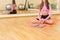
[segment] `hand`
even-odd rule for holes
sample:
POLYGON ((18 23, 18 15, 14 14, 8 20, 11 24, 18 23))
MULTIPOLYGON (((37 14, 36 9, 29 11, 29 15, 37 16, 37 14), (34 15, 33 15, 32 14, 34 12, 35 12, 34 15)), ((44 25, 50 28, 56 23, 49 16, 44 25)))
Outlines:
POLYGON ((45 20, 44 19, 40 19, 40 22, 43 23, 44 23, 45 20))

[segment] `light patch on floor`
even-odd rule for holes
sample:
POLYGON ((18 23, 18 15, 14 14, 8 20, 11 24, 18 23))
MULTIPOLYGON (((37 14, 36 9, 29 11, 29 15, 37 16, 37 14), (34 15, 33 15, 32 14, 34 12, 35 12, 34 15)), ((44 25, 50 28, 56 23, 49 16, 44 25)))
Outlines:
MULTIPOLYGON (((60 21, 59 21, 55 24, 49 27, 39 28, 41 27, 33 27, 29 24, 31 24, 31 20, 34 18, 37 18, 35 17, 18 17, 16 18, 6 18, 0 19, 0 40, 60 40, 60 26, 59 28, 60 24, 60 21)), ((56 17, 58 15, 53 16, 56 17)))

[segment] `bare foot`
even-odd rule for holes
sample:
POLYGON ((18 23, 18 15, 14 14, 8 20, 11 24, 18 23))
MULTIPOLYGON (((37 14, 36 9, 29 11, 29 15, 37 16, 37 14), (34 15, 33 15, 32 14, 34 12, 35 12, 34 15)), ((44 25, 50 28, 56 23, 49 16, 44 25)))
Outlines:
POLYGON ((37 26, 40 24, 33 24, 32 26, 36 27, 37 26))
POLYGON ((40 24, 39 27, 43 28, 45 25, 46 24, 40 24))

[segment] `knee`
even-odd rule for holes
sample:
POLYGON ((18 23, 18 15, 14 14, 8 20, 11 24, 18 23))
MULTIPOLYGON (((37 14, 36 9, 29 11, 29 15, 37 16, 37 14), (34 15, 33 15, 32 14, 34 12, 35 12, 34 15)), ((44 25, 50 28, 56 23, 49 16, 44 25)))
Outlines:
POLYGON ((50 21, 49 23, 50 25, 54 24, 54 21, 50 21))
POLYGON ((32 24, 40 24, 40 21, 36 20, 32 20, 32 24))
POLYGON ((53 20, 47 20, 46 23, 51 25, 55 23, 54 22, 53 20))
POLYGON ((33 25, 36 21, 34 20, 32 20, 33 25))
POLYGON ((32 20, 32 23, 35 24, 39 21, 36 20, 32 20))

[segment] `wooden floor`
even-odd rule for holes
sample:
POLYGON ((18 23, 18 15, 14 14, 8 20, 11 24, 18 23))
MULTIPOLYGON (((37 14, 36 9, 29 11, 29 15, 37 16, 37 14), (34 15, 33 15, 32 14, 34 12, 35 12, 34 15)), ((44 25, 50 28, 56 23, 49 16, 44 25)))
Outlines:
MULTIPOLYGON (((0 40, 60 40, 60 21, 59 21, 55 24, 49 27, 40 28, 38 27, 33 27, 29 24, 31 24, 31 20, 36 17, 17 17, 15 18, 1 18, 0 21, 0 40)), ((60 19, 59 16, 60 18, 60 15, 55 15, 52 17, 58 18, 56 19, 60 19)))

